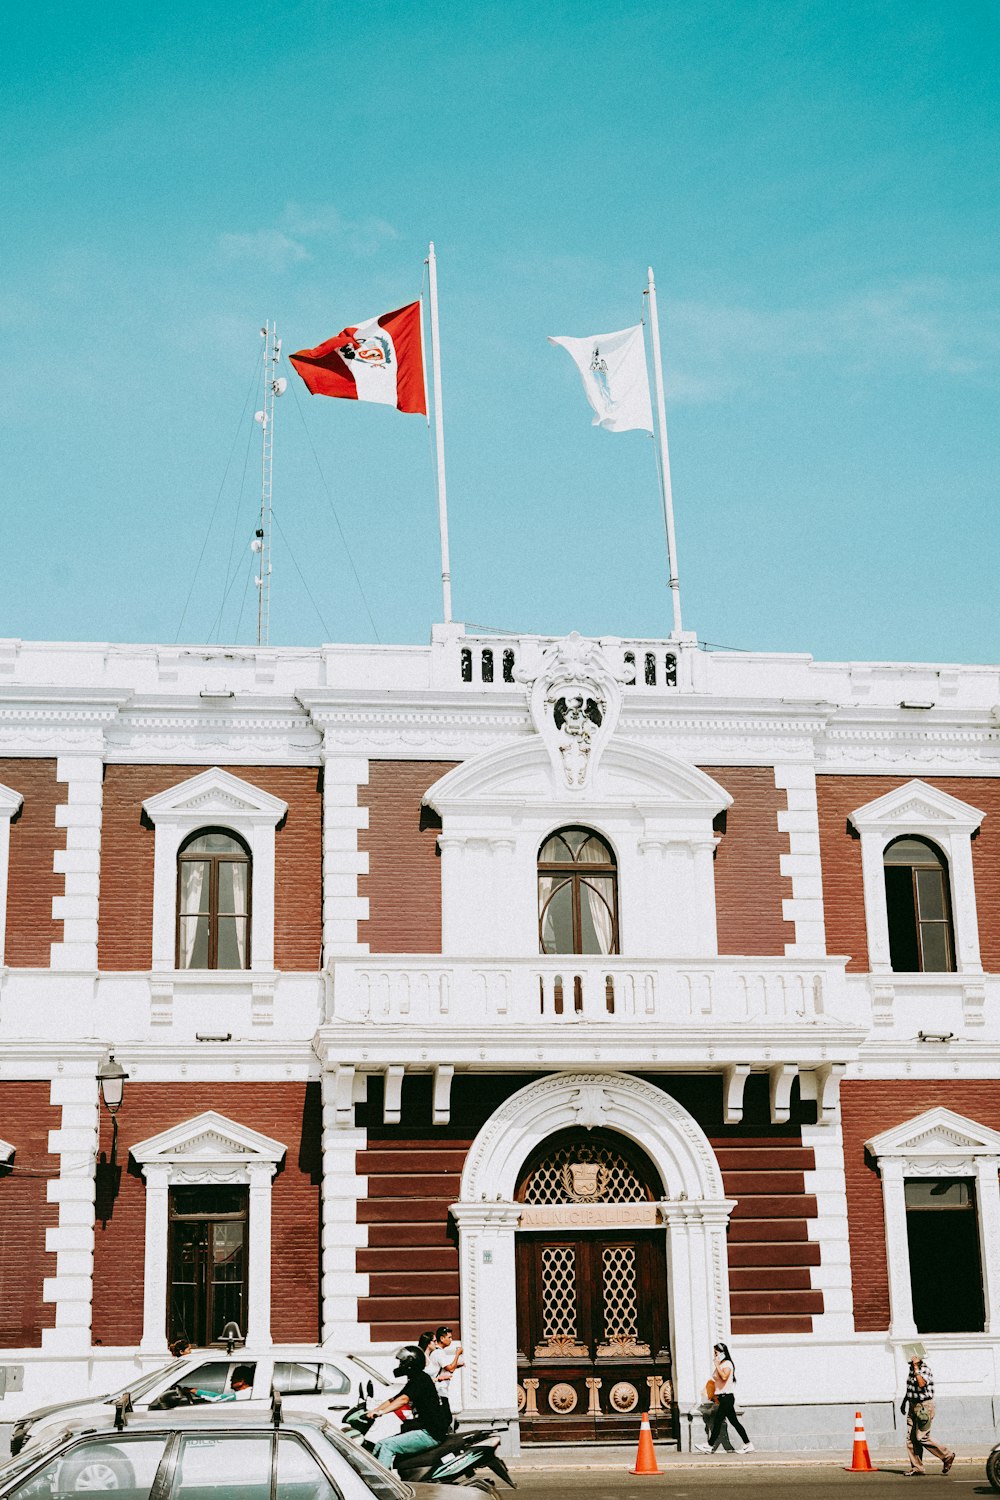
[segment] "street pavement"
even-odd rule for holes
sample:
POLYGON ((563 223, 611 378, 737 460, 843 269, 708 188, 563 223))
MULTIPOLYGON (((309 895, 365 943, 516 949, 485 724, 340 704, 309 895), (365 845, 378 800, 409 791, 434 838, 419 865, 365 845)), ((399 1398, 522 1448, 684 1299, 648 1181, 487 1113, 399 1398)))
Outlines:
POLYGON ((724 1497, 768 1495, 769 1500, 790 1500, 806 1491, 810 1500, 848 1500, 848 1495, 911 1491, 930 1500, 942 1500, 949 1491, 951 1500, 971 1500, 975 1495, 996 1497, 985 1477, 983 1457, 957 1460, 948 1478, 943 1477, 938 1463, 922 1478, 907 1478, 905 1459, 889 1460, 875 1473, 850 1473, 828 1455, 811 1460, 760 1456, 753 1463, 743 1459, 697 1461, 687 1456, 658 1457, 659 1475, 631 1476, 627 1465, 552 1469, 521 1467, 515 1459, 511 1465, 520 1493, 557 1500, 636 1500, 661 1493, 675 1500, 720 1500, 724 1497))

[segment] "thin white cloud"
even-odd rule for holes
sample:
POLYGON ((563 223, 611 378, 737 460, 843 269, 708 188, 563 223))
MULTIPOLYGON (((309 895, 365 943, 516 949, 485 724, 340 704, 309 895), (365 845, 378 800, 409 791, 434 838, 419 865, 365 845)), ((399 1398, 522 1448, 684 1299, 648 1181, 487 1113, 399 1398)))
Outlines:
POLYGON ((275 226, 242 233, 227 233, 220 236, 217 247, 226 259, 253 260, 276 272, 283 272, 300 263, 312 260, 321 251, 335 245, 355 255, 366 257, 375 253, 385 244, 399 238, 398 231, 388 221, 372 216, 350 218, 331 205, 288 202, 275 226))
POLYGON ((265 229, 250 233, 227 233, 219 237, 219 248, 224 257, 234 260, 251 260, 275 272, 283 272, 293 265, 311 259, 308 249, 300 242, 278 229, 265 229))

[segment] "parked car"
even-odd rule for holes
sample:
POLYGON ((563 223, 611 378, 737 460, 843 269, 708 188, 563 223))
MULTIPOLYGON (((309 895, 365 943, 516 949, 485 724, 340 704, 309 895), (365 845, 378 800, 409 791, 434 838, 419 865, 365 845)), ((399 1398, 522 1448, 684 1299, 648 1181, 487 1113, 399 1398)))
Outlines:
POLYGON ((439 1484, 410 1487, 323 1418, 309 1413, 273 1413, 239 1407, 187 1407, 161 1413, 123 1414, 121 1401, 116 1410, 103 1409, 99 1428, 92 1421, 70 1420, 56 1438, 44 1444, 32 1444, 0 1468, 0 1500, 65 1500, 79 1494, 113 1494, 117 1500, 242 1500, 374 1500, 444 1500, 451 1491, 439 1484))
POLYGON ((11 1455, 17 1455, 25 1447, 45 1441, 71 1419, 100 1420, 127 1389, 136 1412, 150 1409, 177 1386, 221 1396, 230 1394, 233 1371, 242 1367, 253 1370, 251 1393, 241 1396, 240 1405, 256 1412, 270 1410, 272 1388, 300 1410, 311 1410, 323 1415, 351 1408, 358 1387, 371 1381, 376 1389, 388 1384, 380 1371, 357 1356, 328 1353, 315 1346, 273 1346, 259 1354, 250 1349, 199 1350, 135 1379, 119 1391, 43 1406, 27 1413, 14 1424, 11 1441, 11 1455))
POLYGON ((988 1456, 986 1466, 986 1476, 990 1484, 995 1491, 1000 1492, 1000 1442, 992 1448, 988 1456))

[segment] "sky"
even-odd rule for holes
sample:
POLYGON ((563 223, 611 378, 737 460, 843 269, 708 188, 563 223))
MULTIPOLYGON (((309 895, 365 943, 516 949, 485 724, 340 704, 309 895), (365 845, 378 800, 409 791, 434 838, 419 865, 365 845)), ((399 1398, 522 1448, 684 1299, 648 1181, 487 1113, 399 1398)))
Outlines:
MULTIPOLYGON (((648 263, 657 281, 684 626, 710 645, 848 659, 997 662, 1000 350, 1000 9, 990 0, 621 0, 465 0, 172 0, 171 5, 35 0, 6 15, 2 138, 4 376, 1 636, 72 640, 251 643, 257 638, 251 543, 260 501, 260 325, 275 319, 286 354, 420 296, 429 239, 437 244, 454 618, 512 632, 664 637, 672 626, 654 439, 594 429, 572 361, 546 335, 590 336, 639 322, 648 263)), ((291 369, 276 413, 271 645, 315 645, 327 640, 425 643, 442 610, 431 431, 420 415, 310 396, 291 369)))

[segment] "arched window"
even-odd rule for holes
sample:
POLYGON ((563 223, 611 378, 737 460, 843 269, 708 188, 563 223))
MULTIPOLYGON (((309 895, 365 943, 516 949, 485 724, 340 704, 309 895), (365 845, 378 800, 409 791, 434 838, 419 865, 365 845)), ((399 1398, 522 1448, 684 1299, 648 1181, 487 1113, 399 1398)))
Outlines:
POLYGON ((233 834, 221 829, 200 829, 182 845, 178 858, 177 937, 177 969, 248 969, 250 962, 250 854, 245 844, 233 834))
POLYGON ((906 835, 887 845, 883 855, 891 967, 896 972, 950 972, 956 969, 947 859, 931 841, 906 835))
POLYGON ((559 830, 548 838, 540 852, 538 866, 539 940, 541 953, 612 954, 618 952, 617 870, 614 855, 608 844, 595 833, 585 828, 570 827, 559 830))

